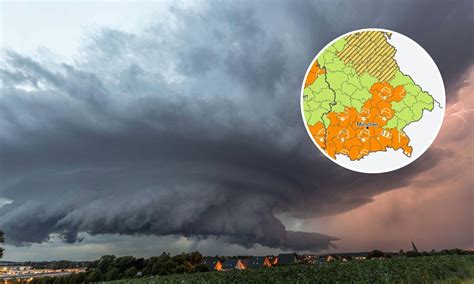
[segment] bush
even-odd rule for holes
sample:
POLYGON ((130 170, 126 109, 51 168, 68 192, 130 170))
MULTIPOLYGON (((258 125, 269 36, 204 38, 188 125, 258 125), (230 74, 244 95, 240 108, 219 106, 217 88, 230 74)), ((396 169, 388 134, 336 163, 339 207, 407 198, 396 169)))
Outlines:
POLYGON ((131 267, 127 269, 126 269, 123 274, 123 278, 127 279, 135 277, 137 274, 137 269, 135 267, 131 267))
POLYGON ((406 254, 407 257, 418 257, 422 255, 418 252, 414 251, 407 251, 406 254))
POLYGON ((84 283, 86 281, 87 275, 87 274, 82 272, 81 273, 73 274, 70 278, 70 282, 68 283, 77 284, 84 283))
POLYGON ((113 255, 103 255, 99 260, 98 265, 98 269, 99 269, 104 273, 110 270, 111 268, 111 266, 114 261, 116 257, 113 255))
POLYGON ((375 258, 386 257, 385 253, 381 252, 383 251, 378 250, 374 250, 370 252, 369 253, 367 257, 367 258, 372 259, 370 258, 375 258))
POLYGON ((135 267, 136 263, 136 259, 134 257, 130 256, 125 256, 123 257, 119 257, 114 259, 112 263, 110 264, 111 266, 116 268, 122 273, 129 268, 134 267, 135 267))
POLYGON ((118 268, 113 268, 107 272, 104 276, 105 280, 109 281, 116 280, 120 278, 120 272, 118 268))
POLYGON ((97 269, 93 271, 87 276, 87 282, 98 282, 102 280, 102 272, 98 269, 97 269))
POLYGON ((200 265, 195 266, 195 271, 198 272, 207 272, 209 271, 209 267, 208 266, 203 264, 198 264, 200 265))

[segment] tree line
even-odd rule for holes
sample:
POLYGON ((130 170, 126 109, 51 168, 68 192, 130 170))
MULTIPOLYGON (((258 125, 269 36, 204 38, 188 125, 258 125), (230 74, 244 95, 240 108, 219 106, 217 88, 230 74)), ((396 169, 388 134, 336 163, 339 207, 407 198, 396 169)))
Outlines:
POLYGON ((35 278, 30 284, 77 284, 87 282, 91 282, 110 281, 122 279, 129 279, 144 276, 164 275, 190 273, 209 271, 208 267, 202 264, 203 257, 199 252, 185 253, 173 256, 165 252, 159 256, 146 259, 129 256, 117 257, 113 255, 107 255, 103 256, 98 260, 91 262, 88 266, 86 272, 77 273, 66 276, 58 277, 53 277, 35 278))
MULTIPOLYGON (((4 232, 0 230, 0 244, 3 244, 5 240, 4 237, 4 232)), ((4 250, 3 247, 0 247, 0 260, 3 256, 3 254, 4 250)))

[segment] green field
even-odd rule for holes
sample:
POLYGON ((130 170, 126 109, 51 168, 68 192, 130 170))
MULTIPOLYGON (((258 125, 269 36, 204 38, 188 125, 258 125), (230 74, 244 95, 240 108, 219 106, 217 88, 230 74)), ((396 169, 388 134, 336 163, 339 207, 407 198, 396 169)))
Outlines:
POLYGON ((443 256, 415 257, 409 258, 404 257, 385 259, 362 260, 346 262, 335 262, 312 265, 306 265, 302 264, 284 267, 276 267, 252 270, 217 272, 206 272, 165 276, 161 276, 106 282, 119 284, 130 283, 138 284, 143 283, 351 283, 469 283, 474 283, 474 255, 445 255, 443 256))

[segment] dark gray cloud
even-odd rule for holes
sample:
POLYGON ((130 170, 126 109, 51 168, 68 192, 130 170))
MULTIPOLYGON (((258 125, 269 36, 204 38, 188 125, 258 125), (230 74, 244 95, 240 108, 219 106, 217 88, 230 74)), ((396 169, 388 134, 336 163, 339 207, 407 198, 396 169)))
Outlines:
POLYGON ((471 2, 435 5, 392 2, 374 5, 368 2, 309 3, 214 3, 200 10, 172 8, 166 24, 151 24, 148 29, 132 34, 106 28, 88 39, 75 63, 46 62, 9 51, 4 52, 1 72, 0 123, 0 195, 13 201, 0 209, 0 227, 6 231, 10 243, 18 245, 46 241, 52 233, 61 234, 66 242, 76 242, 78 232, 138 235, 180 235, 195 238, 216 237, 226 242, 250 247, 256 244, 290 250, 316 250, 329 248, 337 238, 322 234, 287 230, 275 215, 281 213, 300 218, 329 215, 349 210, 371 201, 372 196, 408 184, 411 178, 430 168, 449 153, 434 149, 406 168, 388 174, 368 175, 346 171, 320 155, 306 134, 299 109, 300 84, 308 64, 320 48, 340 34, 357 28, 376 26, 392 29, 411 36, 433 54, 449 84, 472 62, 472 44, 455 47, 459 56, 444 56, 441 52, 440 37, 454 42, 465 41, 469 26, 473 22, 471 2))

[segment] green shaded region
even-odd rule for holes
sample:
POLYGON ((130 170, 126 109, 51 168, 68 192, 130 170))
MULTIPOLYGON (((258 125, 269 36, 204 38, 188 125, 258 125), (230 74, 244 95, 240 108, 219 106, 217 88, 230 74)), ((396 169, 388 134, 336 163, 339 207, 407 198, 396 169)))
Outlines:
POLYGON ((333 90, 341 90, 342 86, 342 83, 348 80, 349 77, 341 71, 328 71, 327 74, 327 80, 333 90))
MULTIPOLYGON (((372 94, 368 91, 365 89, 358 89, 351 95, 352 99, 361 101, 365 102, 366 101, 372 97, 372 94)), ((359 109, 358 110, 359 112, 359 109)))
POLYGON ((351 100, 351 104, 359 113, 362 108, 366 100, 362 99, 360 100, 353 98, 351 100))
POLYGON ((341 52, 344 48, 346 43, 345 37, 344 37, 340 39, 335 42, 331 47, 332 48, 337 52, 341 52))
POLYGON ((305 88, 303 92, 304 96, 303 105, 305 119, 308 125, 314 125, 318 122, 326 123, 323 120, 323 115, 331 111, 331 106, 334 102, 334 92, 329 86, 326 80, 326 73, 318 76, 316 80, 309 86, 305 88))
POLYGON ((406 96, 399 102, 393 102, 392 107, 395 113, 393 118, 387 122, 387 128, 396 128, 400 131, 409 124, 421 119, 425 110, 432 111, 434 107, 434 98, 427 92, 422 90, 420 86, 416 84, 410 76, 404 74, 399 70, 397 70, 393 79, 389 83, 394 87, 402 85, 406 92, 406 96))
MULTIPOLYGON (((308 125, 314 125, 319 122, 322 122, 326 128, 329 124, 326 114, 333 110, 332 107, 336 105, 336 96, 335 89, 341 89, 342 82, 347 81, 349 77, 347 76, 354 74, 352 68, 346 69, 344 73, 342 70, 347 67, 335 54, 343 50, 346 43, 344 38, 341 38, 323 52, 317 59, 321 68, 326 70, 326 74, 320 75, 317 78, 312 84, 304 89, 304 97, 303 106, 305 119, 308 125), (331 73, 327 71, 331 69, 331 73)), ((344 98, 345 103, 350 102, 350 97, 344 98)), ((343 106, 341 110, 345 110, 343 106)))
POLYGON ((371 90, 370 89, 377 81, 377 79, 376 78, 372 76, 367 73, 365 73, 360 76, 360 82, 363 87, 367 90, 371 90))
POLYGON ((353 84, 349 82, 352 79, 348 79, 350 80, 346 82, 343 82, 341 85, 341 91, 345 94, 349 96, 351 96, 357 89, 357 87, 353 84))
POLYGON ((318 57, 317 59, 320 66, 324 66, 331 63, 334 55, 340 52, 344 49, 346 42, 345 38, 341 38, 334 43, 330 46, 325 49, 318 57))
POLYGON ((397 117, 402 120, 407 121, 412 121, 414 118, 414 114, 412 110, 410 108, 406 107, 401 110, 401 111, 397 113, 397 117))

